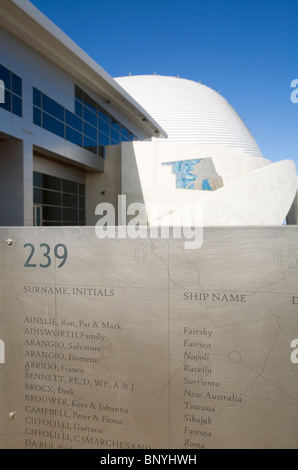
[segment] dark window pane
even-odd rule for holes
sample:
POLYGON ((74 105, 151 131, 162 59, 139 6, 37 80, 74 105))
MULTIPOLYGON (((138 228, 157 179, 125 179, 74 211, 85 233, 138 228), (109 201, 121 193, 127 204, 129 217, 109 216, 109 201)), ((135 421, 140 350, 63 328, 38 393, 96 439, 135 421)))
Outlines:
POLYGON ((62 180, 62 191, 67 193, 76 194, 78 193, 78 183, 72 181, 66 180, 62 180))
POLYGON ((40 207, 36 206, 38 207, 33 208, 34 212, 35 222, 34 220, 34 225, 37 226, 41 226, 41 207, 40 207))
POLYGON ((64 122, 64 108, 59 104, 50 98, 46 95, 42 94, 42 104, 43 110, 60 120, 64 122))
POLYGON ((62 220, 61 215, 61 208, 59 207, 53 207, 43 206, 43 218, 48 221, 60 221, 62 220))
POLYGON ((61 204, 61 193, 59 192, 51 191, 47 190, 43 190, 43 204, 47 205, 56 206, 60 206, 61 204))
POLYGON ((135 136, 133 134, 129 133, 129 140, 132 141, 133 141, 135 136))
POLYGON ((105 148, 102 146, 98 146, 98 155, 103 158, 104 158, 105 154, 105 148))
POLYGON ((5 90, 5 102, 0 104, 0 108, 7 110, 7 111, 11 111, 11 92, 9 92, 6 88, 5 90))
POLYGON ((86 94, 84 92, 84 103, 85 107, 86 107, 94 113, 97 113, 97 103, 90 97, 86 94))
POLYGON ((100 119, 99 118, 98 127, 99 131, 100 131, 108 136, 109 136, 110 131, 110 127, 109 124, 108 124, 100 119))
POLYGON ((22 117, 22 99, 17 96, 16 96, 12 94, 12 112, 17 115, 21 117, 22 117))
POLYGON ((84 145, 83 145, 85 149, 94 153, 97 154, 97 144, 96 142, 92 140, 87 137, 84 137, 84 145))
POLYGON ((44 220, 43 222, 43 226, 61 226, 63 225, 62 222, 58 221, 54 222, 49 222, 44 220))
POLYGON ((79 184, 79 195, 81 196, 85 196, 85 185, 83 184, 79 184))
POLYGON ((98 116, 102 119, 107 123, 110 123, 110 117, 103 109, 99 107, 98 112, 98 116))
POLYGON ((42 124, 43 128, 63 138, 64 138, 64 124, 52 117, 45 113, 43 113, 43 119, 42 124))
POLYGON ((79 146, 82 146, 82 134, 71 128, 67 126, 66 127, 66 137, 65 135, 66 140, 67 140, 79 146))
POLYGON ((83 92, 76 84, 75 86, 75 97, 81 100, 83 100, 83 92))
POLYGON ((99 145, 104 146, 109 145, 110 143, 109 137, 99 132, 98 135, 98 141, 99 145))
POLYGON ((33 107, 33 123, 39 126, 41 126, 41 113, 40 109, 39 109, 35 107, 33 107))
POLYGON ((90 138, 95 141, 97 140, 97 129, 96 129, 88 124, 86 123, 84 123, 84 135, 88 136, 90 138))
POLYGON ((114 129, 118 131, 119 133, 120 131, 120 124, 115 121, 112 121, 111 125, 112 129, 114 129))
POLYGON ((41 189, 38 187, 34 187, 34 204, 42 204, 43 216, 43 225, 48 226, 72 226, 85 225, 85 184, 75 182, 69 180, 65 180, 55 177, 37 172, 33 172, 33 180, 34 186, 39 186, 48 189, 41 189))
POLYGON ((79 205, 80 209, 85 209, 85 197, 80 197, 79 200, 79 205))
POLYGON ((12 74, 12 89, 13 93, 14 93, 22 97, 22 79, 18 76, 13 73, 12 74))
POLYGON ((33 104, 38 107, 41 108, 41 92, 35 88, 33 88, 33 104))
POLYGON ((65 122, 71 127, 79 131, 80 132, 82 132, 82 119, 74 114, 67 110, 65 110, 65 122))
POLYGON ((83 113, 83 108, 82 103, 81 103, 77 100, 75 100, 75 114, 80 117, 82 117, 83 113))
POLYGON ((36 204, 42 204, 42 189, 34 188, 33 193, 33 202, 36 204))
POLYGON ((7 69, 1 65, 0 66, 0 79, 4 81, 5 87, 5 89, 10 90, 11 90, 11 72, 7 69))
POLYGON ((43 174, 43 187, 49 189, 58 190, 56 191, 61 191, 61 179, 59 178, 48 175, 43 174))
POLYGON ((78 222, 78 209, 73 209, 63 208, 63 222, 78 222))
POLYGON ((129 134, 128 130, 122 127, 121 128, 121 140, 128 140, 129 138, 129 134))
POLYGON ((79 213, 79 221, 80 225, 85 225, 85 210, 80 210, 79 213))
POLYGON ((111 131, 111 138, 115 143, 119 143, 120 141, 120 135, 117 131, 112 128, 111 131))
POLYGON ((76 208, 78 205, 78 197, 75 195, 63 194, 63 200, 62 205, 65 207, 69 207, 76 208))
POLYGON ((91 124, 95 127, 97 128, 97 117, 94 113, 90 111, 84 106, 83 115, 84 121, 86 121, 91 124))
POLYGON ((38 172, 33 172, 33 186, 38 187, 42 187, 43 185, 43 174, 42 174, 38 172))

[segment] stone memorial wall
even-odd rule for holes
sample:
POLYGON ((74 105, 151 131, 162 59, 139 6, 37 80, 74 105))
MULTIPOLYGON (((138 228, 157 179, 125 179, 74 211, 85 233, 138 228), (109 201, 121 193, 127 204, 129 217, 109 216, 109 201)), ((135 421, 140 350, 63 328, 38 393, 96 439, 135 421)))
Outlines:
POLYGON ((202 248, 185 250, 183 239, 98 239, 93 228, 0 228, 0 447, 12 449, 179 449, 298 448, 298 227, 261 228, 205 228, 202 248))

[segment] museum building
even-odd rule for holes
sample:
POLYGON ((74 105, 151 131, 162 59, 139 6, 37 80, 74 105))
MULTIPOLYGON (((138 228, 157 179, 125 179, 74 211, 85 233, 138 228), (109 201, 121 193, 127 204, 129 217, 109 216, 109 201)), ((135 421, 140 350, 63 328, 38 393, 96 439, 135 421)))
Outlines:
POLYGON ((113 78, 83 51, 54 24, 27 0, 1 0, 0 23, 1 58, 0 69, 0 226, 65 226, 94 225, 98 222, 97 205, 103 202, 112 204, 117 213, 119 195, 125 195, 127 206, 136 202, 142 202, 147 211, 141 223, 153 225, 173 224, 189 208, 187 224, 194 225, 198 208, 203 207, 204 225, 282 225, 285 219, 292 224, 297 224, 297 176, 294 162, 285 159, 274 164, 262 155, 257 143, 240 117, 219 93, 200 83, 176 77, 152 76, 133 76, 113 78))

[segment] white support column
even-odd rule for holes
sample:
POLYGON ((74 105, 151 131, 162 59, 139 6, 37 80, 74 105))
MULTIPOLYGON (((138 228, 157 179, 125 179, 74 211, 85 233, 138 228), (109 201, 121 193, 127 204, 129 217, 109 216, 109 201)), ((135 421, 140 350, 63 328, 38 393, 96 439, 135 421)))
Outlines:
POLYGON ((33 147, 31 142, 16 141, 14 142, 0 142, 0 197, 1 201, 0 208, 0 226, 16 226, 33 225, 33 219, 33 147))
POLYGON ((23 186, 24 201, 23 205, 24 209, 24 226, 33 226, 33 146, 31 142, 23 141, 23 173, 24 181, 23 179, 24 188, 23 186))

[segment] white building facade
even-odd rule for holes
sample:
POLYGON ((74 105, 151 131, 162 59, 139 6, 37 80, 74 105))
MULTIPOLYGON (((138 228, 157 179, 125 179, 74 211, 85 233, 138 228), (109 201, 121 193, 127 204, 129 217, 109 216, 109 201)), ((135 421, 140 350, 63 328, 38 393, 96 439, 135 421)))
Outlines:
POLYGON ((3 0, 1 4, 0 21, 0 33, 1 53, 0 73, 2 96, 0 107, 0 224, 5 226, 40 225, 84 225, 88 222, 86 213, 89 179, 104 172, 106 146, 117 146, 120 142, 149 138, 162 131, 152 119, 114 80, 59 29, 26 0, 3 0))
MULTIPOLYGON (((198 206, 204 207, 204 225, 281 225, 290 212, 292 224, 297 221, 293 203, 296 193, 297 179, 295 165, 291 160, 274 163, 264 158, 254 138, 238 115, 222 96, 205 86, 195 82, 171 77, 148 76, 112 78, 59 29, 26 0, 2 0, 0 16, 0 40, 1 44, 0 83, 0 226, 60 226, 93 225, 97 222, 96 207, 100 202, 109 202, 116 207, 118 195, 126 195, 128 205, 135 202, 144 202, 147 211, 144 224, 172 224, 169 214, 179 215, 187 203, 195 217, 198 206), (160 212, 161 206, 165 209, 162 218, 160 212)), ((193 225, 195 218, 189 218, 188 223, 193 225)))
POLYGON ((176 215, 178 220, 182 220, 186 205, 194 216, 188 221, 191 225, 195 223, 197 207, 203 208, 204 224, 209 226, 224 225, 282 225, 290 213, 292 224, 296 219, 292 206, 296 193, 297 184, 296 169, 293 161, 285 160, 276 163, 264 158, 256 141, 240 117, 225 99, 218 93, 201 83, 174 77, 153 76, 133 76, 117 78, 116 81, 142 105, 167 133, 167 138, 153 138, 151 143, 139 142, 123 145, 123 154, 122 189, 132 203, 136 193, 142 196, 147 208, 156 207, 149 216, 149 223, 158 220, 160 224, 172 224, 176 215), (163 206, 164 217, 159 216, 162 212, 158 206, 163 206), (137 181, 135 189, 132 181, 137 181), (169 222, 169 213, 173 218, 169 222))

